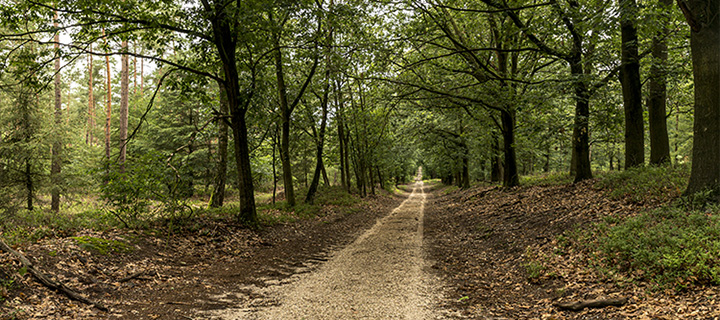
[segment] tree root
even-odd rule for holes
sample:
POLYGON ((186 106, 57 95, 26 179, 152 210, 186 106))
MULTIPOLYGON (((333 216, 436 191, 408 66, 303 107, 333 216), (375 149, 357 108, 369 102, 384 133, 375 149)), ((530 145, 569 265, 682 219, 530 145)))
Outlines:
POLYGON ((101 303, 92 301, 75 291, 69 288, 60 282, 53 281, 40 271, 36 269, 28 259, 24 255, 8 246, 1 238, 0 240, 0 249, 15 256, 28 271, 42 284, 51 289, 61 292, 71 299, 77 301, 94 306, 96 308, 103 311, 108 311, 108 308, 101 303))

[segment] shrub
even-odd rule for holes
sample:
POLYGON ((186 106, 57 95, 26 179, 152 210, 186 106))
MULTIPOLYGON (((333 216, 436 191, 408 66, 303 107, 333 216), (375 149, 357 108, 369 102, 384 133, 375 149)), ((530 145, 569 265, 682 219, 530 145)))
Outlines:
POLYGON ((720 285, 720 216, 717 209, 709 211, 689 211, 676 208, 662 208, 633 217, 628 218, 617 225, 608 227, 605 235, 600 238, 600 244, 607 265, 614 266, 621 271, 627 271, 639 278, 647 278, 662 286, 672 286, 682 289, 693 283, 708 283, 720 285))

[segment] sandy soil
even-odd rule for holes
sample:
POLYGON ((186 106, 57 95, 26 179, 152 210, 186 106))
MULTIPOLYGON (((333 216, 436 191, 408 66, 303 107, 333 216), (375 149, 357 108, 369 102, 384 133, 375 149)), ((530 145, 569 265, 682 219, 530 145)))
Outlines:
POLYGON ((412 192, 404 202, 348 246, 330 255, 328 261, 314 271, 294 276, 282 283, 264 288, 255 288, 261 295, 276 300, 266 308, 252 308, 244 307, 214 311, 207 313, 216 319, 436 319, 440 316, 433 311, 437 307, 432 303, 437 300, 437 282, 426 270, 423 245, 423 226, 426 197, 422 180, 414 185, 412 192))

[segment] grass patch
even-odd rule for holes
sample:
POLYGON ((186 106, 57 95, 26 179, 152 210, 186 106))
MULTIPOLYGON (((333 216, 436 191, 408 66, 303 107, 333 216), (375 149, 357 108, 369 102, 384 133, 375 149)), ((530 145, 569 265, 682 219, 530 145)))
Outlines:
POLYGON ((106 255, 112 253, 128 253, 132 251, 132 247, 124 242, 115 240, 109 240, 95 237, 85 236, 81 236, 77 237, 72 237, 80 248, 90 251, 98 253, 102 255, 106 255))
POLYGON ((651 166, 647 167, 633 168, 626 170, 607 173, 599 180, 598 187, 609 191, 609 196, 614 199, 620 199, 625 198, 636 202, 640 202, 650 200, 665 201, 679 197, 687 185, 691 168, 685 164, 680 166, 651 166))
POLYGON ((520 176, 520 184, 530 186, 545 186, 560 185, 569 184, 573 182, 574 178, 566 172, 548 172, 546 173, 536 174, 524 176, 520 176))

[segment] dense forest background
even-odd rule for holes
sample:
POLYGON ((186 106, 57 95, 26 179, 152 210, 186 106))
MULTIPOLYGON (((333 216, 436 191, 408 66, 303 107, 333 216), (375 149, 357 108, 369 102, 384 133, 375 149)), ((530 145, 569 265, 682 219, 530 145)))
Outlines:
MULTIPOLYGON (((109 214, 127 227, 149 217, 191 215, 196 208, 231 206, 237 220, 257 224, 257 203, 282 201, 287 208, 312 202, 319 186, 335 186, 363 196, 410 179, 420 165, 427 176, 466 188, 474 181, 499 181, 506 187, 518 186, 520 176, 544 172, 570 176, 576 183, 601 172, 648 165, 688 166, 693 160, 693 125, 696 101, 690 45, 691 34, 700 38, 716 21, 705 21, 691 2, 680 1, 680 9, 670 1, 428 1, 202 1, 196 2, 156 1, 77 1, 55 4, 48 1, 3 1, 0 52, 2 59, 0 117, 0 205, 4 218, 25 211, 50 209, 55 212, 109 214)), ((717 176, 710 174, 710 181, 690 185, 693 192, 717 185, 717 176)), ((718 57, 694 68, 713 70, 718 57)))

